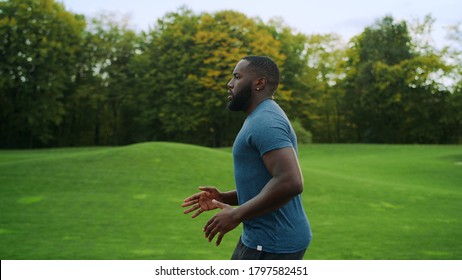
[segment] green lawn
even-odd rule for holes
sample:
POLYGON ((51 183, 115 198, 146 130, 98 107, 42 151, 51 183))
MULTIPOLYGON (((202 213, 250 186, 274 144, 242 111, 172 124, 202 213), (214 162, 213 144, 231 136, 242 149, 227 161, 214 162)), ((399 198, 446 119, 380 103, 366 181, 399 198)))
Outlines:
MULTIPOLYGON (((0 259, 11 259, 229 259, 240 233, 240 228, 226 235, 219 247, 206 241, 201 230, 211 213, 206 213, 195 219, 183 214, 180 205, 183 199, 196 191, 198 185, 214 185, 225 191, 233 188, 232 156, 229 149, 213 149, 173 143, 146 143, 123 147, 109 148, 80 148, 15 151, 0 151, 0 259)), ((462 259, 462 220, 462 146, 326 145, 300 146, 300 161, 305 179, 304 204, 312 225, 313 239, 305 259, 462 259)))

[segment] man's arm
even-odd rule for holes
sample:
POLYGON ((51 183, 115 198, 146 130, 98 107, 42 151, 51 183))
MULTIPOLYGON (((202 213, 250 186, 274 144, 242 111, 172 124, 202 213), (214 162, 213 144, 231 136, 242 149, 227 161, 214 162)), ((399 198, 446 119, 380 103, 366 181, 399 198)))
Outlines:
POLYGON ((303 191, 303 178, 295 151, 292 147, 289 147, 271 151, 263 155, 263 160, 267 169, 273 177, 266 185, 259 194, 235 210, 239 213, 236 213, 241 221, 253 218, 275 210, 281 207, 303 191))
POLYGON ((222 195, 222 200, 221 202, 229 205, 236 206, 238 205, 238 201, 237 192, 236 190, 231 190, 233 191, 223 192, 222 195))
POLYGON ((219 202, 215 202, 217 206, 223 210, 209 220, 204 229, 206 237, 211 241, 217 233, 220 233, 216 242, 218 246, 225 234, 239 225, 242 221, 256 217, 278 209, 284 205, 294 197, 303 191, 303 178, 295 151, 291 147, 270 151, 263 156, 263 160, 266 167, 272 176, 272 178, 257 196, 237 208, 232 208, 228 205, 219 202))

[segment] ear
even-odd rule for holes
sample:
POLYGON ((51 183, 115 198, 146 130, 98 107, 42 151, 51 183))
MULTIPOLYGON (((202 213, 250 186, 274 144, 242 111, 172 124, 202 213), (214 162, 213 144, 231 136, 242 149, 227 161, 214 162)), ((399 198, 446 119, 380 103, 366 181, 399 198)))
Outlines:
POLYGON ((255 78, 254 85, 254 89, 257 91, 263 91, 265 88, 267 84, 267 79, 264 77, 260 77, 256 79, 255 78))

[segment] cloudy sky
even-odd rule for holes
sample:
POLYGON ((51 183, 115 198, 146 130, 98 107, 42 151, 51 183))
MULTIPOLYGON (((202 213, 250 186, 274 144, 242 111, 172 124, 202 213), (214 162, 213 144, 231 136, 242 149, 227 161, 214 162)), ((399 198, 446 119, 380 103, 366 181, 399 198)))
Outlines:
POLYGON ((129 16, 132 27, 141 30, 145 30, 154 25, 157 19, 164 16, 168 12, 174 11, 184 5, 196 12, 213 12, 226 9, 239 11, 251 17, 258 17, 267 22, 270 18, 279 17, 296 31, 306 34, 321 33, 338 33, 346 40, 361 33, 365 27, 371 25, 377 20, 387 15, 391 15, 396 19, 410 22, 417 18, 421 20, 429 14, 436 20, 433 26, 433 37, 437 45, 445 43, 444 38, 446 34, 446 26, 462 22, 462 0, 454 0, 341 0, 242 0, 223 1, 217 0, 84 0, 57 0, 63 3, 67 9, 73 12, 93 16, 103 11, 115 12, 121 16, 129 16))

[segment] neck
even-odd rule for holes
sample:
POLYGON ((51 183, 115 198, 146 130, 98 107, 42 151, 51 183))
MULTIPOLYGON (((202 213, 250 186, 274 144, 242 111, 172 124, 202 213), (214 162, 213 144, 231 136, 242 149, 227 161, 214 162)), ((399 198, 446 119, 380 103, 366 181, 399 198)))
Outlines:
POLYGON ((248 116, 254 111, 256 107, 264 101, 269 99, 273 99, 273 96, 261 96, 261 97, 250 104, 248 108, 243 112, 248 116))

